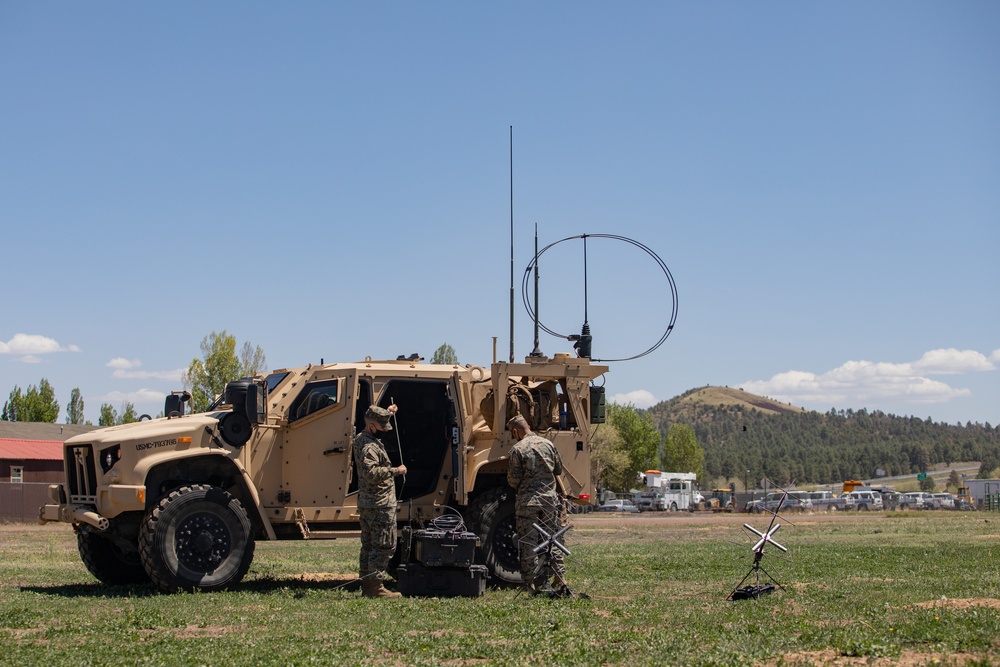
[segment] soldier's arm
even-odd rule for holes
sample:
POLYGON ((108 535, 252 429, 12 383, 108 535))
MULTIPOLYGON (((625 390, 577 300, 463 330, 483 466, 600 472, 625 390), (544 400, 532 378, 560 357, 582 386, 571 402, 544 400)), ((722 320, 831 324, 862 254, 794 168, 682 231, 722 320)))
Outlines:
POLYGON ((521 458, 519 453, 513 450, 512 451, 510 457, 507 478, 508 483, 513 489, 517 490, 523 476, 523 468, 521 458))

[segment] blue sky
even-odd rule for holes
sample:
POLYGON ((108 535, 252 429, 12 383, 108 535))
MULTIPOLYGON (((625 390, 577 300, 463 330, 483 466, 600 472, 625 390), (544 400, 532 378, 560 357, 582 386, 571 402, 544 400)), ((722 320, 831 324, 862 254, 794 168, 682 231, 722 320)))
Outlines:
MULTIPOLYGON (((736 386, 816 410, 863 407, 948 421, 1000 422, 1000 268, 1000 4, 907 1, 814 3, 564 2, 538 3, 4 3, 0 8, 0 256, 7 280, 0 316, 0 397, 48 378, 64 407, 74 386, 82 390, 88 418, 96 422, 101 403, 134 402, 140 412, 156 413, 209 332, 223 329, 263 347, 271 367, 431 353, 447 341, 463 363, 489 364, 496 335, 501 359, 507 357, 510 260, 510 127, 513 131, 517 358, 532 351, 531 325, 519 300, 521 275, 531 259, 535 224, 541 246, 581 234, 616 234, 640 241, 661 256, 678 284, 676 329, 659 349, 638 361, 614 363, 605 383, 611 396, 644 407, 704 384, 736 386)), ((632 356, 654 344, 669 319, 669 288, 656 263, 632 245, 594 238, 588 242, 588 315, 599 359, 632 356)), ((543 255, 540 312, 546 326, 561 333, 578 333, 584 318, 582 243, 568 240, 543 255)), ((543 353, 570 352, 570 343, 543 335, 543 353)))

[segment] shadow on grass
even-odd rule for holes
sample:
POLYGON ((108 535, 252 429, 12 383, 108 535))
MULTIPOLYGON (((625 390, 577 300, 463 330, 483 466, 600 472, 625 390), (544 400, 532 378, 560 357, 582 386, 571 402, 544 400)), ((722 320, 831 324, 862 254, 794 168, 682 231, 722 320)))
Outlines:
POLYGON ((76 584, 45 586, 21 586, 20 591, 69 598, 129 597, 134 598, 148 597, 158 594, 157 590, 152 584, 144 585, 110 585, 97 582, 90 584, 76 584))
MULTIPOLYGON (((249 592, 261 594, 268 594, 279 591, 299 591, 297 592, 340 590, 347 592, 355 592, 361 590, 361 581, 347 574, 339 577, 310 578, 299 575, 286 578, 265 577, 244 581, 230 589, 230 592, 249 592)), ((153 584, 123 585, 111 585, 95 582, 91 584, 75 584, 44 586, 20 586, 21 591, 67 598, 103 598, 107 597, 138 598, 149 597, 162 594, 153 584)))

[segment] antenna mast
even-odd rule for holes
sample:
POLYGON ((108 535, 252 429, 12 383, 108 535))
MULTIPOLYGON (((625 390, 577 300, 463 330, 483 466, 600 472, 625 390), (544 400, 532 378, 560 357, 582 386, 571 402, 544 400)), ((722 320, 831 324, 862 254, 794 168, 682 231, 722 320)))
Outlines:
POLYGON ((509 360, 510 364, 514 362, 514 319, 515 299, 514 276, 514 233, 513 210, 513 129, 510 125, 510 321, 510 337, 509 341, 510 345, 509 360))
POLYGON ((545 357, 539 348, 539 313, 540 307, 539 300, 539 273, 538 250, 538 231, 536 222, 535 227, 535 250, 534 273, 534 302, 535 306, 534 327, 534 347, 529 357, 545 357))

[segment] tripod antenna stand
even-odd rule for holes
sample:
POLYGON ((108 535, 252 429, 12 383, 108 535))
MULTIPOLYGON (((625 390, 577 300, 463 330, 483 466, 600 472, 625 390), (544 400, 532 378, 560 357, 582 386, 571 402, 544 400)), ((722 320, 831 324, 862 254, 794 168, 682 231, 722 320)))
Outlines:
POLYGON ((552 598, 565 598, 577 595, 584 598, 589 597, 584 594, 577 594, 572 591, 565 580, 563 567, 561 567, 563 555, 571 555, 570 551, 561 540, 572 526, 568 524, 551 533, 536 522, 531 525, 537 537, 537 542, 533 549, 533 553, 537 557, 534 569, 526 583, 530 585, 534 583, 537 587, 532 590, 535 595, 545 595, 552 598))
MULTIPOLYGON (((771 522, 765 532, 760 532, 748 524, 744 523, 744 528, 752 532, 760 538, 751 549, 753 553, 753 562, 749 570, 726 599, 732 601, 747 599, 756 599, 763 595, 784 587, 760 564, 765 554, 765 545, 770 544, 784 553, 789 550, 773 539, 774 534, 781 528, 781 524, 776 523, 778 516, 777 510, 772 515, 771 522), (761 573, 773 583, 761 585, 761 573), (754 585, 743 585, 752 575, 754 579, 754 585)), ((783 504, 788 494, 786 490, 778 504, 779 509, 783 504)))

